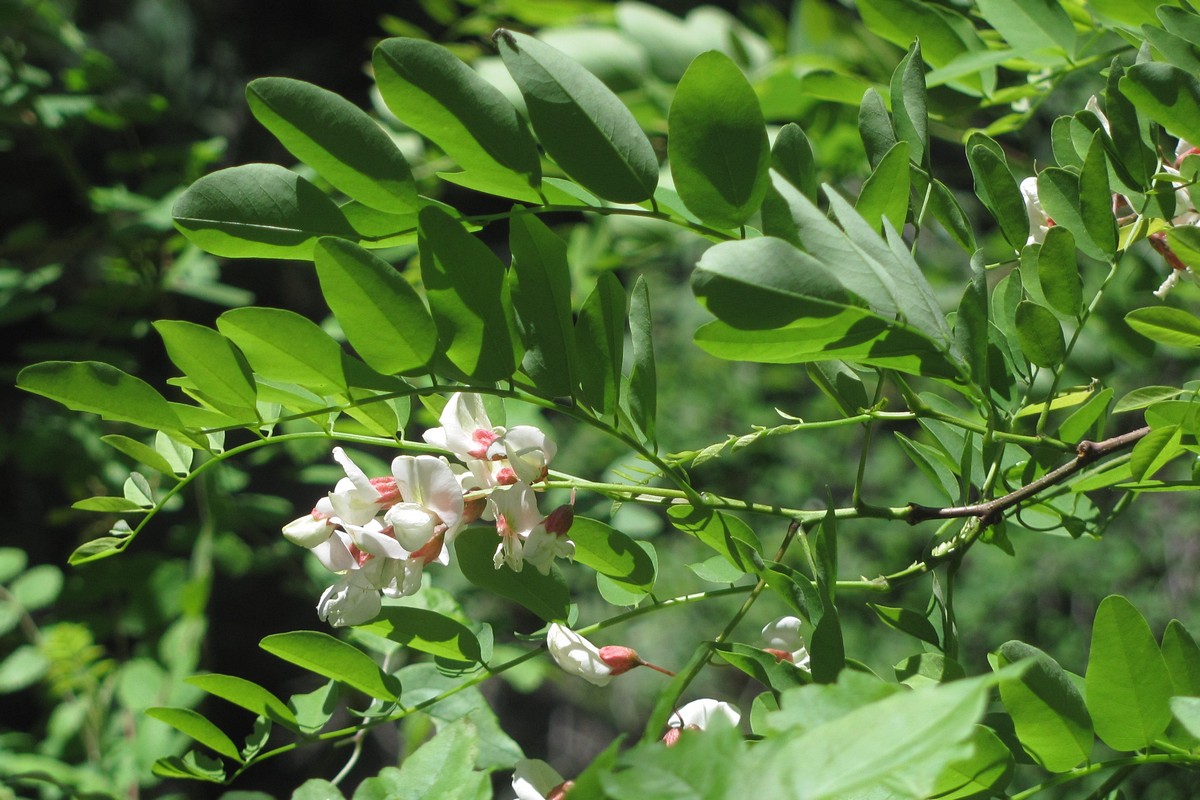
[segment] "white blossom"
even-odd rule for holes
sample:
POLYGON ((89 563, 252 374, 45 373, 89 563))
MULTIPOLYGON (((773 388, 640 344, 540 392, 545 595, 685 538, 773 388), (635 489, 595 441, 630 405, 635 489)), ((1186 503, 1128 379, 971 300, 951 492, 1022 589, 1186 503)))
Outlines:
POLYGON ((564 671, 584 679, 597 686, 607 685, 613 677, 612 670, 601 658, 600 650, 583 636, 558 623, 552 623, 547 634, 547 648, 554 660, 564 671))
POLYGON ((1026 244, 1038 243, 1042 242, 1053 223, 1047 215, 1038 196, 1037 177, 1030 177, 1023 180, 1020 185, 1020 189, 1027 213, 1030 232, 1026 244))
POLYGON ((553 792, 563 786, 565 782, 562 776, 546 762, 539 759, 522 759, 515 764, 512 784, 517 800, 544 800, 553 792))
POLYGON ((810 659, 800 629, 803 623, 797 616, 784 616, 766 625, 762 630, 763 649, 780 659, 788 661, 803 669, 809 669, 810 659))
POLYGON ((741 718, 741 713, 736 707, 728 703, 709 698, 705 698, 690 702, 672 713, 668 720, 668 725, 673 728, 705 730, 711 724, 714 719, 723 718, 732 726, 737 726, 741 718))

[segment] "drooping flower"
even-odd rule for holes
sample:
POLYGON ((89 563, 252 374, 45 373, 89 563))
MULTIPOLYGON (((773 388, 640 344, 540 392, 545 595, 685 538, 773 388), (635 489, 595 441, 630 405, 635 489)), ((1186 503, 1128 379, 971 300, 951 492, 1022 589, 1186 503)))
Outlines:
POLYGON ((728 703, 709 698, 705 698, 690 702, 672 713, 668 720, 668 730, 662 739, 668 747, 675 745, 684 730, 705 730, 718 718, 728 722, 732 726, 738 726, 742 715, 736 707, 728 703))
POLYGON ((351 626, 365 623, 375 617, 381 609, 381 601, 379 591, 365 571, 359 570, 350 570, 339 580, 325 590, 318 602, 317 609, 319 618, 335 627, 351 626))
POLYGON ((562 776, 547 763, 539 759, 522 759, 515 764, 512 784, 517 800, 562 800, 573 785, 573 781, 565 781, 562 776))
POLYGON ((613 678, 613 669, 601 658, 601 650, 584 637, 559 623, 552 623, 547 634, 547 648, 554 660, 562 669, 570 674, 580 677, 597 686, 606 686, 613 678))
POLYGON ((575 545, 567 536, 573 514, 557 509, 544 519, 537 505, 536 495, 527 484, 520 483, 493 492, 488 502, 501 538, 492 562, 497 569, 506 564, 516 571, 521 571, 525 563, 532 564, 540 573, 548 575, 555 559, 559 557, 574 558, 575 545))
POLYGON ((762 629, 761 636, 764 644, 762 649, 775 657, 777 661, 787 661, 803 669, 809 669, 810 657, 800 630, 803 622, 796 616, 784 616, 768 624, 762 629))
POLYGON ((427 443, 448 450, 465 463, 472 459, 486 460, 490 458, 489 449, 504 434, 504 429, 493 425, 479 395, 474 394, 454 393, 449 399, 439 418, 442 427, 428 430, 422 435, 427 443))
POLYGON ((1028 218, 1030 232, 1026 244, 1039 243, 1043 242, 1048 231, 1055 223, 1046 213, 1039 198, 1036 177, 1030 177, 1023 180, 1020 184, 1020 189, 1024 202, 1028 218))
POLYGON ((363 525, 401 499, 401 493, 394 479, 390 477, 371 479, 349 457, 341 447, 335 447, 332 453, 334 458, 344 469, 346 477, 338 481, 333 492, 328 495, 329 506, 333 516, 342 522, 353 525, 363 525))

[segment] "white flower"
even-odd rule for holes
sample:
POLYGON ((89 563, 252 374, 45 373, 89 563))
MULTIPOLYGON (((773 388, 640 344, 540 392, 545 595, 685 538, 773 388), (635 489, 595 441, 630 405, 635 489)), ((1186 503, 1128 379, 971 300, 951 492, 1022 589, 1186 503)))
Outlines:
POLYGON ((347 477, 340 480, 328 497, 332 515, 342 522, 353 525, 364 525, 379 513, 401 498, 394 479, 388 478, 371 479, 352 461, 341 447, 334 447, 333 456, 344 469, 347 477))
POLYGON ((564 671, 584 679, 597 686, 607 685, 613 677, 612 670, 602 659, 599 649, 585 638, 559 623, 552 623, 547 634, 547 648, 556 662, 564 671))
POLYGON ((677 744, 684 730, 705 730, 716 720, 726 720, 730 726, 737 727, 741 718, 740 712, 734 705, 712 699, 706 698, 693 701, 678 709, 668 718, 668 730, 661 740, 668 748, 677 744))
POLYGON ((708 698, 704 698, 690 702, 674 712, 668 720, 668 725, 673 728, 704 730, 709 726, 714 719, 722 718, 728 721, 731 726, 737 726, 741 718, 741 713, 736 707, 728 703, 708 698))
POLYGON ((426 431, 422 436, 427 443, 448 450, 465 463, 473 459, 486 460, 490 458, 489 449, 505 433, 503 428, 493 426, 479 395, 455 393, 449 399, 439 419, 442 427, 426 431))
POLYGON ((397 486, 405 501, 392 507, 384 514, 384 522, 393 527, 395 538, 409 554, 433 544, 440 536, 441 546, 425 561, 436 560, 444 564, 449 562, 445 546, 451 543, 463 525, 464 501, 461 485, 445 459, 423 455, 419 456, 399 456, 393 462, 392 467, 397 486))
POLYGON ((439 418, 441 427, 426 431, 423 436, 426 442, 449 451, 470 468, 484 488, 512 485, 518 481, 531 484, 543 480, 556 450, 555 444, 536 427, 524 425, 509 429, 493 425, 479 395, 454 393, 439 418))
POLYGON ((1109 121, 1107 117, 1100 109, 1098 99, 1096 95, 1092 95, 1085 105, 1085 110, 1091 111, 1099 120, 1105 132, 1111 136, 1111 129, 1109 121))
POLYGON ((522 549, 522 557, 524 561, 532 565, 543 575, 549 575, 554 560, 559 557, 573 559, 575 552, 575 545, 570 539, 547 531, 544 525, 538 524, 525 539, 522 549))
POLYGON ((516 795, 516 800, 544 800, 557 790, 561 790, 566 782, 556 770, 544 761, 537 759, 522 759, 515 764, 512 785, 516 795))
MULTIPOLYGON (((284 537, 293 543, 307 549, 311 549, 325 542, 335 530, 335 526, 331 519, 331 514, 322 512, 319 504, 310 514, 292 521, 283 526, 282 530, 284 537)), ((326 504, 328 500, 322 499, 326 504)))
POLYGON ((803 669, 809 669, 810 657, 805 646, 804 640, 800 633, 802 621, 794 616, 784 616, 768 624, 762 629, 761 636, 764 642, 763 649, 780 660, 785 660, 803 669))
POLYGON ((318 602, 317 609, 319 618, 335 627, 351 626, 365 623, 377 615, 381 608, 379 591, 362 571, 352 570, 341 579, 326 589, 318 602))
POLYGON ((1049 229, 1054 223, 1047 215, 1038 196, 1037 177, 1028 177, 1021 182, 1020 187, 1028 217, 1030 234, 1025 244, 1042 243, 1049 229))

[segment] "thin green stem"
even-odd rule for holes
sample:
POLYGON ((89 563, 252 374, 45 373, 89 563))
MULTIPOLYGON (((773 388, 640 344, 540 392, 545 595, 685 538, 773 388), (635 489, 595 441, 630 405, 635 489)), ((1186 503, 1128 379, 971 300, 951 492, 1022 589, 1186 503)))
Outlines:
POLYGON ((1077 769, 1055 775, 1043 782, 1011 796, 1009 800, 1025 800, 1047 789, 1075 781, 1098 773, 1110 769, 1149 764, 1171 764, 1185 766, 1200 766, 1200 756, 1188 754, 1153 753, 1091 763, 1077 769))

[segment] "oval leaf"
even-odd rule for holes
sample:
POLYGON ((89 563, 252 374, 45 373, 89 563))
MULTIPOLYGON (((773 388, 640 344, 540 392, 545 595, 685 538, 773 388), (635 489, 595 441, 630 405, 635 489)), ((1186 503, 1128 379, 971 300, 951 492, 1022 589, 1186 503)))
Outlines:
POLYGON ((1168 701, 1173 693, 1172 681, 1163 657, 1144 618, 1124 597, 1113 595, 1102 600, 1094 619, 1086 680, 1087 705, 1095 725, 1096 733, 1104 743, 1119 751, 1130 751, 1147 747, 1165 730, 1172 717, 1168 701))
POLYGON ((566 620, 570 604, 570 595, 563 577, 555 570, 545 576, 533 569, 526 569, 519 573, 515 572, 506 564, 497 569, 493 563, 493 556, 500 541, 499 536, 483 528, 472 528, 462 532, 455 540, 455 551, 459 565, 465 577, 476 586, 500 595, 516 602, 547 622, 566 620))
POLYGON ((232 416, 258 420, 256 405, 257 394, 251 370, 244 357, 227 338, 211 328, 183 321, 160 320, 153 323, 163 340, 170 358, 191 381, 198 392, 217 409, 232 416))
POLYGON ((322 236, 335 236, 358 241, 358 235, 334 202, 309 181, 282 167, 270 164, 250 164, 221 170, 200 178, 179 197, 171 211, 175 223, 188 239, 207 252, 224 257, 311 260, 316 239, 322 236))
POLYGON ((354 627, 356 631, 372 633, 416 650, 452 660, 477 663, 481 660, 481 651, 478 639, 466 626, 456 620, 430 610, 408 607, 386 607, 372 622, 354 627))
POLYGON ((246 88, 247 101, 254 116, 299 160, 310 166, 333 186, 353 199, 373 208, 388 211, 418 208, 418 198, 415 183, 407 162, 391 138, 368 114, 340 95, 302 81, 277 77, 253 80, 246 88))
POLYGON ((1200 346, 1200 321, 1194 315, 1180 309, 1164 306, 1154 306, 1137 309, 1128 313, 1125 318, 1130 327, 1150 339, 1165 344, 1192 347, 1200 346))
POLYGON ((503 265, 487 245, 466 231, 461 224, 440 208, 429 206, 420 211, 420 231, 421 273, 442 349, 450 363, 469 378, 479 381, 499 381, 510 377, 515 370, 519 357, 514 317, 503 265))
POLYGON ((1079 315, 1082 304, 1082 287, 1076 255, 1075 240, 1070 231, 1060 226, 1053 226, 1048 231, 1037 255, 1037 276, 1045 298, 1052 308, 1073 319, 1079 315))
POLYGON ((654 564, 649 554, 627 535, 599 521, 584 517, 576 517, 569 533, 570 538, 575 544, 575 561, 589 567, 623 585, 643 591, 651 591, 656 578, 654 564))
POLYGON ((185 682, 258 715, 297 731, 298 726, 294 713, 273 694, 264 688, 252 682, 236 676, 213 673, 192 676, 185 678, 185 682))
POLYGON ((1017 334, 1021 349, 1030 362, 1040 367, 1051 368, 1060 363, 1065 355, 1065 342, 1061 327, 1058 321, 1050 310, 1032 301, 1024 300, 1016 308, 1016 324, 1017 334))
POLYGON ((699 55, 691 64, 678 85, 670 108, 668 149, 673 179, 680 197, 689 210, 705 223, 720 228, 735 228, 745 223, 761 204, 767 189, 771 154, 762 112, 755 92, 739 68, 728 56, 715 50, 699 55))
POLYGON ((431 42, 407 38, 392 38, 381 42, 375 49, 373 59, 374 74, 382 97, 393 113, 411 128, 434 142, 470 174, 486 178, 489 185, 524 200, 537 202, 537 190, 541 183, 541 165, 537 148, 524 122, 513 106, 499 90, 445 48, 431 42))
POLYGON ((163 707, 146 708, 146 714, 171 726, 193 739, 218 753, 241 763, 242 759, 237 747, 230 738, 209 720, 194 710, 185 708, 163 707))
POLYGON ((650 198, 657 186, 658 165, 653 148, 631 113, 603 83, 579 64, 556 49, 527 35, 499 29, 495 36, 503 60, 524 97, 532 125, 547 153, 573 179, 602 198, 615 202, 634 203, 650 198))
POLYGON ((398 698, 398 683, 394 677, 382 672, 374 660, 358 649, 327 634, 315 631, 295 631, 267 636, 259 642, 261 648, 280 658, 317 674, 345 684, 379 700, 394 701, 398 698))
POLYGON ((181 423, 167 401, 153 387, 141 380, 107 364, 91 361, 77 362, 51 361, 32 365, 21 370, 17 377, 17 387, 50 398, 73 410, 95 413, 108 420, 128 422, 151 429, 180 429, 181 423))
POLYGON ((855 207, 858 212, 869 225, 877 231, 882 229, 882 219, 887 218, 897 230, 902 229, 905 223, 909 204, 910 176, 908 146, 904 143, 897 143, 885 154, 863 186, 855 207))
POLYGON ((550 396, 571 396, 575 394, 577 361, 571 303, 571 280, 566 244, 533 214, 517 214, 510 219, 509 230, 512 264, 510 272, 512 299, 526 346, 522 367, 538 387, 550 396))
POLYGON ((249 307, 229 310, 217 319, 217 328, 241 349, 256 372, 268 380, 295 383, 319 395, 346 391, 346 383, 342 363, 343 352, 339 344, 313 322, 293 312, 282 309, 249 307))
POLYGON ((393 266, 348 240, 325 238, 317 243, 314 260, 323 295, 350 343, 369 366, 385 375, 413 371, 425 366, 433 356, 437 346, 437 333, 431 316, 414 289, 393 266))
POLYGON ((1031 657, 1034 663, 1017 678, 1000 679, 1000 692, 1002 700, 1014 723, 1017 735, 1023 747, 1042 766, 1053 772, 1064 772, 1071 769, 1088 757, 1093 744, 1092 723, 1083 699, 1064 671, 1053 659, 1037 648, 1018 641, 1010 641, 1001 646, 997 653, 1001 667, 1031 657))

